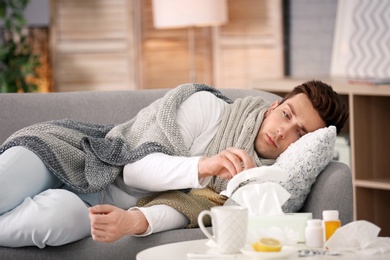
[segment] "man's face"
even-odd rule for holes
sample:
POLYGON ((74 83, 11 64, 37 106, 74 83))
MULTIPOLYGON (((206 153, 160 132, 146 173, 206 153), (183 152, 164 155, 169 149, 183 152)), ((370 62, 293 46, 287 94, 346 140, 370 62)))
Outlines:
POLYGON ((273 103, 266 114, 255 141, 255 149, 260 157, 268 159, 275 159, 292 143, 296 141, 305 134, 327 126, 321 118, 306 95, 301 93, 290 98, 280 105, 278 101, 273 103))

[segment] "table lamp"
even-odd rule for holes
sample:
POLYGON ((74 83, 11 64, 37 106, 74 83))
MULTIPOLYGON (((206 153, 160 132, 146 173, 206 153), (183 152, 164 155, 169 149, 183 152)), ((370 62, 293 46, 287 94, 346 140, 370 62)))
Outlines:
POLYGON ((227 22, 227 5, 226 0, 152 0, 153 16, 153 24, 156 29, 165 29, 188 28, 188 40, 189 62, 190 69, 189 78, 191 82, 196 82, 195 46, 195 36, 194 27, 213 26, 221 25, 227 22))

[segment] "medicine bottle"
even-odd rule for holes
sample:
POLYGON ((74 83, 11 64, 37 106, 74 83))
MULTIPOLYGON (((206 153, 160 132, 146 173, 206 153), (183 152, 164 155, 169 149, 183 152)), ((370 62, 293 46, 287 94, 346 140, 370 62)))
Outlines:
POLYGON ((324 239, 326 242, 341 225, 341 221, 339 219, 339 212, 336 210, 327 210, 323 211, 323 221, 324 235, 324 239))
POLYGON ((319 248, 323 247, 324 241, 324 233, 322 225, 322 221, 319 219, 310 219, 312 220, 307 220, 307 225, 305 231, 305 236, 306 246, 319 248))

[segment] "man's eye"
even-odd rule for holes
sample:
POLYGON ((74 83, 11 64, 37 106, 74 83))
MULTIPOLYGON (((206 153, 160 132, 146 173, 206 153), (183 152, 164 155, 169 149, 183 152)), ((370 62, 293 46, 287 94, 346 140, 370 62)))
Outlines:
POLYGON ((289 118, 289 116, 287 112, 283 111, 283 116, 286 116, 284 117, 289 118))

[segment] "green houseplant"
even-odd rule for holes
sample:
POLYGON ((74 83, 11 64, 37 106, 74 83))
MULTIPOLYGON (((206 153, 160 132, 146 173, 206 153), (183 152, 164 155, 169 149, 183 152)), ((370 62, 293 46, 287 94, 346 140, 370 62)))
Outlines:
POLYGON ((0 19, 3 23, 2 32, 0 42, 0 92, 32 92, 38 89, 37 85, 31 82, 31 79, 39 77, 36 70, 40 64, 39 59, 39 55, 33 54, 30 46, 27 41, 28 31, 26 27, 26 20, 24 17, 24 11, 30 0, 0 0, 0 19))

